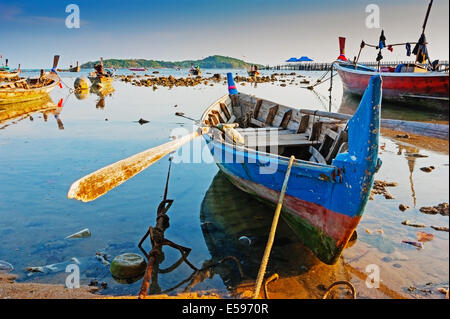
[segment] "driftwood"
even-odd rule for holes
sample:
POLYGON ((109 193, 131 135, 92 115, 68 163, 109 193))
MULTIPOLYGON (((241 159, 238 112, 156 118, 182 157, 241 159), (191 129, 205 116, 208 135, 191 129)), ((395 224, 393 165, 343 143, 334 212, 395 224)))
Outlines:
MULTIPOLYGON (((449 136, 449 126, 447 125, 430 123, 407 121, 401 120, 385 119, 381 119, 381 127, 391 129, 397 131, 401 131, 408 132, 414 134, 436 138, 448 140, 449 136)), ((327 112, 321 111, 314 111, 301 109, 300 112, 305 114, 319 116, 324 116, 340 120, 349 120, 352 116, 347 114, 327 112)))

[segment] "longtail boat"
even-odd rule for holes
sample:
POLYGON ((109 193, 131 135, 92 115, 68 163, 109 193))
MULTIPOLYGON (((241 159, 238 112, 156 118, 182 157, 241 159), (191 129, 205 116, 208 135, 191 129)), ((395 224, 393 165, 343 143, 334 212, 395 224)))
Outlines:
POLYGON ((15 79, 17 79, 21 70, 20 69, 20 64, 17 70, 13 71, 11 69, 8 65, 8 59, 6 59, 6 64, 1 66, 0 67, 0 80, 4 80, 9 81, 15 79))
POLYGON ((198 68, 193 68, 195 69, 190 69, 189 72, 190 74, 196 76, 201 75, 201 70, 198 68))
POLYGON ((203 136, 219 168, 232 183, 240 189, 255 196, 261 200, 272 205, 277 203, 287 168, 290 156, 295 155, 296 159, 293 165, 283 206, 283 218, 306 246, 322 261, 328 264, 335 264, 360 221, 371 190, 374 174, 382 163, 378 158, 378 142, 379 136, 382 81, 380 76, 372 76, 357 110, 349 121, 337 120, 331 117, 315 115, 314 110, 300 110, 246 94, 237 92, 232 75, 228 72, 229 94, 224 96, 208 107, 201 119, 202 128, 210 128, 203 136))
POLYGON ((449 73, 430 71, 425 71, 421 68, 412 66, 402 65, 394 69, 388 68, 377 71, 377 70, 363 65, 344 62, 339 62, 334 66, 342 80, 344 89, 346 93, 357 95, 362 95, 369 82, 369 79, 374 75, 380 75, 383 79, 383 100, 394 102, 413 103, 417 103, 424 106, 441 111, 448 111, 449 101, 449 73), (422 71, 412 71, 415 70, 419 69, 422 71))
POLYGON ((427 44, 425 36, 425 30, 433 2, 433 0, 431 0, 423 23, 421 36, 417 42, 386 44, 386 38, 383 30, 380 36, 378 45, 371 45, 362 40, 358 55, 353 62, 348 61, 345 55, 345 37, 339 37, 340 51, 340 55, 334 65, 343 82, 344 91, 351 94, 362 95, 369 82, 370 78, 375 75, 380 75, 383 79, 383 99, 396 103, 401 102, 422 106, 441 111, 448 112, 449 106, 449 77, 448 68, 442 68, 439 64, 439 60, 431 61, 428 53, 427 44), (414 62, 404 64, 400 64, 394 67, 386 66, 382 66, 381 61, 383 59, 382 50, 386 49, 393 52, 394 47, 405 46, 407 56, 411 56, 411 45, 415 45, 412 53, 417 56, 414 62), (377 60, 378 64, 378 68, 373 68, 357 63, 364 47, 370 47, 375 48, 378 52, 377 60))
POLYGON ((260 73, 259 72, 256 65, 252 65, 248 70, 246 67, 247 73, 250 77, 260 76, 259 75, 260 73))
POLYGON ((29 101, 34 100, 40 99, 48 95, 56 86, 60 84, 60 79, 56 74, 52 73, 48 73, 38 78, 25 79, 21 79, 17 81, 0 83, 0 105, 5 104, 29 101))
POLYGON ((88 77, 92 84, 93 85, 95 85, 99 87, 112 83, 114 80, 113 74, 114 73, 109 70, 105 70, 104 66, 103 57, 102 58, 101 56, 100 61, 97 65, 94 66, 95 71, 91 72, 88 77))
POLYGON ((77 60, 76 66, 69 65, 71 66, 67 69, 57 69, 58 72, 80 72, 81 70, 80 65, 79 67, 79 63, 77 60))

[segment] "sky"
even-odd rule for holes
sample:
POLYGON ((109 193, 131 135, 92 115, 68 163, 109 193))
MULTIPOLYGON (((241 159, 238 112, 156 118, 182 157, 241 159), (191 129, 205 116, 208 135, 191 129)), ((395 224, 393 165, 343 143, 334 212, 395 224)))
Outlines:
MULTIPOLYGON (((100 56, 106 58, 137 58, 173 61, 204 58, 211 55, 225 55, 255 63, 272 65, 281 64, 291 57, 308 56, 316 61, 331 62, 339 55, 338 36, 347 37, 346 54, 350 59, 357 55, 362 40, 375 45, 383 28, 388 43, 411 42, 418 41, 429 0, 355 0, 351 1, 325 0, 318 1, 304 0, 229 0, 225 1, 209 0, 176 0, 154 1, 119 0, 99 1, 84 0, 56 1, 43 0, 11 1, 0 0, 0 54, 8 58, 12 67, 21 64, 22 68, 46 68, 51 66, 53 55, 60 54, 60 67, 67 67, 77 61, 84 62, 98 60, 100 56), (67 28, 65 22, 68 15, 65 8, 70 4, 77 4, 80 10, 80 28, 67 28), (380 28, 368 28, 365 21, 371 13, 366 13, 366 6, 376 4, 380 10, 380 28)), ((434 0, 426 31, 431 59, 449 60, 449 0, 434 0)), ((409 60, 403 47, 395 47, 393 52, 383 51, 385 61, 409 60)), ((375 61, 377 50, 366 47, 362 52, 360 61, 375 61)))

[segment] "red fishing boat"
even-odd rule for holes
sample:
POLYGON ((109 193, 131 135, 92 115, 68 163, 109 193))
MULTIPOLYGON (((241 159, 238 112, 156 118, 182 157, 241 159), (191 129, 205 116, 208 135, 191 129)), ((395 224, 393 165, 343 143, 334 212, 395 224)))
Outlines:
POLYGON ((145 68, 129 68, 130 71, 146 71, 149 69, 145 68))
POLYGON ((371 45, 362 41, 358 57, 352 62, 347 60, 345 56, 345 38, 340 37, 340 55, 337 62, 333 63, 335 68, 342 79, 344 91, 351 94, 362 95, 369 82, 370 78, 375 75, 382 75, 383 83, 383 99, 389 101, 396 102, 405 102, 411 105, 413 104, 447 112, 449 107, 449 77, 448 68, 442 68, 439 64, 438 60, 432 62, 429 57, 426 44, 427 44, 424 33, 426 24, 433 1, 430 2, 423 26, 422 34, 418 42, 390 44, 386 45, 383 31, 380 37, 380 41, 378 45, 371 45), (382 66, 381 62, 382 58, 382 49, 386 48, 391 52, 395 46, 405 46, 407 51, 408 57, 411 53, 411 44, 415 45, 412 53, 417 56, 415 61, 407 64, 400 64, 396 66, 382 66), (363 48, 367 46, 376 48, 379 51, 377 59, 378 64, 377 68, 369 67, 358 63, 359 57, 363 48))
MULTIPOLYGON (((345 92, 358 95, 362 95, 369 82, 372 75, 381 75, 383 80, 383 99, 395 102, 416 102, 429 107, 443 111, 448 111, 449 93, 449 73, 430 71, 425 72, 403 71, 397 72, 391 69, 387 70, 382 67, 380 71, 362 65, 345 62, 339 62, 334 66, 342 80, 345 92)), ((396 69, 408 67, 400 65, 396 69)))

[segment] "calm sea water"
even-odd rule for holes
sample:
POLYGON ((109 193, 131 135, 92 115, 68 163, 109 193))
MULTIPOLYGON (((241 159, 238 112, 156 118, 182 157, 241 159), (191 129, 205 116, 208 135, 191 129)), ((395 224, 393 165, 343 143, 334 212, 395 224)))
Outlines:
MULTIPOLYGON (((67 192, 72 182, 97 169, 141 151, 168 141, 172 129, 182 126, 192 131, 192 122, 175 116, 175 112, 184 112, 188 117, 199 118, 206 107, 227 92, 225 85, 164 88, 137 87, 115 80, 114 91, 105 96, 92 93, 79 99, 66 88, 54 90, 51 95, 53 102, 64 101, 59 117, 65 129, 60 129, 52 113, 45 122, 42 114, 8 123, 0 132, 0 259, 11 263, 22 281, 65 284, 65 267, 76 258, 80 264, 81 284, 87 284, 93 279, 108 283, 106 294, 138 294, 141 280, 131 283, 120 283, 110 276, 109 267, 94 257, 98 251, 107 255, 109 260, 122 253, 131 252, 140 253, 137 244, 149 227, 155 225, 156 209, 163 195, 168 165, 167 157, 90 204, 67 199, 67 192), (93 235, 89 238, 68 240, 64 237, 88 227, 93 235), (25 267, 55 265, 43 273, 28 273, 25 267), (143 125, 136 123, 141 118, 151 121, 143 125)), ((320 284, 327 285, 341 275, 354 283, 361 297, 371 298, 404 296, 409 297, 438 298, 440 293, 407 292, 409 286, 434 288, 448 285, 449 254, 448 233, 435 231, 428 226, 449 226, 449 217, 423 215, 418 208, 448 202, 448 155, 409 146, 381 136, 383 166, 375 178, 397 182, 399 186, 388 189, 395 199, 387 200, 379 195, 369 202, 358 228, 358 241, 343 254, 337 266, 324 266, 300 243, 285 224, 281 221, 268 268, 269 273, 277 272, 282 278, 288 277, 300 283, 298 292, 291 292, 293 297, 321 297, 320 284), (366 266, 373 264, 380 268, 381 289, 368 289, 365 284, 366 266), (422 230, 435 235, 434 240, 425 244, 425 249, 419 250, 401 243, 402 240, 416 240, 416 232, 422 230), (418 229, 402 225, 404 219, 426 224, 428 228, 418 229), (431 165, 437 168, 431 173, 422 172, 419 168, 431 165), (404 213, 397 209, 400 203, 412 207, 404 213), (406 153, 420 153, 428 157, 410 158, 406 153)), ((164 235, 173 242, 192 249, 188 259, 198 268, 214 263, 227 256, 239 259, 246 277, 255 278, 264 249, 274 210, 234 188, 212 163, 180 163, 172 166, 168 197, 175 200, 169 211, 170 226, 164 235)), ((213 269, 204 281, 191 278, 192 269, 183 264, 169 273, 163 271, 178 260, 180 253, 170 248, 164 248, 165 258, 150 293, 213 289, 226 295, 243 281, 235 262, 231 258, 213 269)), ((259 84, 255 86, 248 84, 237 89, 286 105, 302 108, 329 110, 328 84, 318 85, 315 91, 303 90, 300 85, 259 84)), ((331 111, 355 109, 358 103, 348 102, 342 106, 342 86, 337 75, 333 81, 331 111)), ((440 115, 400 109, 390 109, 386 106, 382 114, 409 119, 441 119, 440 115)), ((71 87, 78 74, 62 73, 64 83, 71 87)), ((187 76, 186 71, 160 70, 160 75, 187 76)), ((297 72, 315 81, 323 72, 297 72)), ((226 70, 204 70, 203 77, 218 73, 225 75, 226 70)), ((149 249, 148 239, 144 248, 149 249)))

